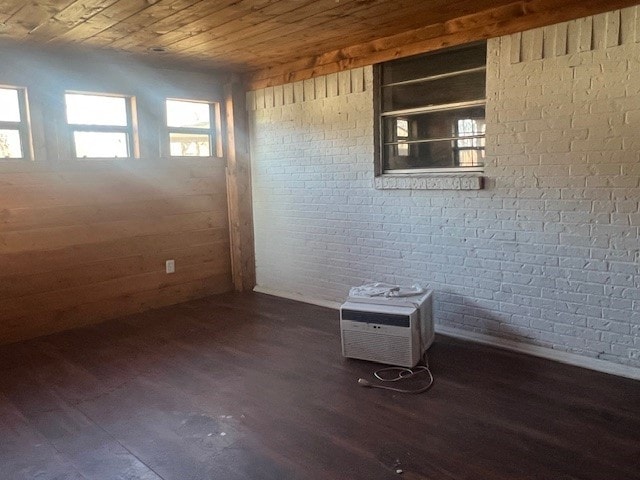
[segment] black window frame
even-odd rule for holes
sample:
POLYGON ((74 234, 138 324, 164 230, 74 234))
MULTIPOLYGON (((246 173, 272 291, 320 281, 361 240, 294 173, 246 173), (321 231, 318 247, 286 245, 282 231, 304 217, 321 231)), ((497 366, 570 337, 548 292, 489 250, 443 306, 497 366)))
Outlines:
POLYGON ((27 89, 23 87, 8 85, 0 85, 1 89, 17 91, 20 118, 20 122, 0 121, 0 130, 13 130, 18 131, 21 144, 22 157, 0 157, 0 161, 33 161, 34 159, 30 118, 28 104, 28 98, 27 89))
POLYGON ((101 92, 71 91, 64 91, 64 97, 65 119, 71 148, 70 150, 73 158, 77 160, 128 160, 139 158, 139 143, 137 133, 137 122, 135 97, 130 95, 101 92), (82 95, 100 97, 120 98, 125 99, 127 126, 109 125, 79 124, 70 123, 68 119, 66 97, 68 94, 73 95, 82 95), (75 132, 104 133, 123 133, 126 135, 127 149, 127 157, 107 157, 103 156, 97 157, 78 157, 75 138, 75 132))
POLYGON ((460 136, 454 135, 450 138, 431 138, 423 140, 403 142, 385 142, 385 118, 395 118, 401 120, 407 120, 410 115, 420 113, 436 113, 464 109, 481 108, 484 114, 482 118, 486 126, 486 55, 482 67, 477 67, 457 70, 453 68, 447 72, 423 77, 417 76, 404 81, 383 83, 383 70, 385 66, 398 61, 420 61, 427 60, 430 55, 440 55, 465 49, 477 48, 483 46, 486 50, 486 41, 480 41, 430 52, 387 62, 380 63, 373 66, 374 81, 374 132, 375 176, 390 174, 410 175, 415 174, 454 173, 480 173, 484 171, 484 165, 439 167, 426 165, 418 168, 387 168, 386 146, 391 145, 408 145, 408 149, 416 148, 412 144, 441 141, 451 141, 452 155, 458 155, 461 150, 484 150, 486 145, 486 133, 470 136, 460 136), (440 103, 413 108, 385 111, 383 106, 384 100, 383 89, 400 85, 404 86, 422 82, 476 72, 485 71, 485 95, 480 99, 460 102, 440 103), (483 146, 470 148, 460 148, 459 140, 479 139, 483 146))
POLYGON ((222 148, 221 115, 220 103, 215 101, 185 98, 166 97, 164 104, 164 113, 165 139, 164 143, 165 151, 165 155, 169 158, 177 159, 184 158, 190 159, 201 158, 219 158, 223 157, 222 148), (209 106, 209 116, 210 120, 208 128, 188 127, 172 127, 168 125, 168 117, 167 102, 169 101, 205 104, 209 106), (209 137, 209 156, 195 155, 171 155, 171 133, 184 134, 193 134, 200 135, 207 134, 209 137))

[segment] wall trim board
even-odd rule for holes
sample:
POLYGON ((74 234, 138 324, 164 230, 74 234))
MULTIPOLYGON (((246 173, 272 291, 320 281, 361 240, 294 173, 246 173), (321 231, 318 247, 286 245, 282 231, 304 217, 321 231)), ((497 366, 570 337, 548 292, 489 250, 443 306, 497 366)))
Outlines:
POLYGON ((231 252, 232 275, 235 291, 251 290, 255 284, 255 260, 253 230, 249 135, 248 130, 248 121, 245 103, 246 96, 242 87, 238 82, 230 82, 224 85, 225 99, 226 127, 226 183, 231 252))
MULTIPOLYGON (((623 365, 570 353, 555 350, 545 347, 518 342, 511 340, 459 329, 441 325, 435 325, 436 331, 439 334, 520 353, 522 353, 587 369, 637 380, 640 380, 640 369, 631 366, 623 365)), ((311 297, 301 294, 257 286, 253 288, 255 292, 338 310, 341 304, 337 302, 311 297)))

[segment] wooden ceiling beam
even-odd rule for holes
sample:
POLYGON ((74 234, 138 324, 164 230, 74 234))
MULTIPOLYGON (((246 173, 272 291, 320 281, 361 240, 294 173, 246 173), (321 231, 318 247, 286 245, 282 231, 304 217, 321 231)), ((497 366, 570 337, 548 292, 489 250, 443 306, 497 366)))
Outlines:
POLYGON ((521 0, 509 4, 483 10, 479 12, 402 33, 282 64, 256 71, 247 75, 246 80, 248 89, 256 89, 309 79, 317 76, 382 62, 452 46, 514 33, 627 7, 637 5, 639 0, 570 0, 559 5, 557 0, 521 0))

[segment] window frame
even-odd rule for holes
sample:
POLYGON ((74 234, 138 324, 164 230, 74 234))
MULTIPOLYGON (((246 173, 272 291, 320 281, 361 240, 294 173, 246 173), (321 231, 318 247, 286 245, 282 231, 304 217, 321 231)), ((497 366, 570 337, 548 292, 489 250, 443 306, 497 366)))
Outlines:
POLYGON ((131 95, 102 92, 91 92, 83 91, 69 90, 64 92, 64 102, 63 100, 65 118, 69 141, 71 146, 70 151, 73 159, 78 160, 87 160, 91 161, 98 160, 130 160, 139 158, 139 144, 137 118, 136 101, 135 97, 131 95), (117 98, 121 98, 125 100, 127 126, 107 125, 79 124, 69 123, 66 99, 66 94, 117 98), (77 152, 74 132, 105 133, 125 133, 127 144, 127 157, 78 157, 77 152))
POLYGON ((22 157, 0 157, 0 161, 34 161, 34 155, 28 99, 28 95, 26 87, 22 87, 9 85, 4 85, 0 84, 0 88, 7 90, 15 90, 18 95, 18 102, 20 118, 20 122, 0 121, 0 129, 9 130, 18 130, 21 145, 22 157))
POLYGON ((173 159, 196 159, 219 158, 223 157, 221 118, 221 107, 219 102, 208 100, 203 100, 187 98, 166 97, 164 103, 164 141, 165 157, 173 159), (169 127, 168 122, 167 101, 185 102, 206 104, 209 108, 210 122, 209 128, 183 127, 169 127), (171 155, 171 133, 186 134, 207 134, 209 137, 209 156, 191 155, 171 155))
MULTIPOLYGON (((417 76, 408 80, 383 84, 383 66, 394 61, 384 62, 373 65, 374 119, 374 146, 375 164, 374 173, 375 177, 396 175, 401 176, 443 174, 479 174, 484 172, 484 165, 473 166, 443 167, 408 168, 398 169, 385 169, 386 159, 386 146, 392 144, 401 145, 397 142, 385 142, 384 119, 388 117, 407 120, 409 115, 417 113, 446 112, 464 108, 485 107, 485 125, 486 123, 486 85, 485 89, 485 96, 479 100, 445 103, 441 103, 419 107, 383 112, 383 87, 417 84, 422 82, 446 78, 469 73, 484 71, 486 80, 487 65, 485 56, 485 64, 480 67, 464 68, 457 70, 451 70, 445 73, 423 76, 417 76)), ((449 138, 434 138, 409 141, 403 144, 411 145, 421 143, 450 140, 453 144, 452 150, 456 152, 461 149, 457 146, 460 140, 468 140, 481 138, 486 139, 486 134, 463 137, 457 136, 449 138)), ((415 55, 416 58, 428 58, 429 55, 442 53, 480 45, 487 41, 480 41, 437 50, 423 54, 415 55)))

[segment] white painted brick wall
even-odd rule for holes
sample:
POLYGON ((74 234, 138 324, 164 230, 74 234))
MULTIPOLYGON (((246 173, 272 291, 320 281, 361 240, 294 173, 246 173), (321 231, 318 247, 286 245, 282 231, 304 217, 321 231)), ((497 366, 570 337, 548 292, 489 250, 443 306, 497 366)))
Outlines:
MULTIPOLYGON (((585 31, 583 20, 532 32, 490 40, 488 58, 486 189, 478 191, 376 190, 373 186, 373 120, 371 68, 353 70, 351 88, 344 76, 325 78, 250 94, 257 271, 258 286, 333 301, 343 301, 350 286, 376 280, 404 284, 420 282, 436 290, 436 320, 440 324, 640 367, 640 44, 633 40, 609 46, 605 40, 593 41, 594 49, 580 52, 583 42, 572 37, 554 37, 550 34, 585 31)), ((593 26, 602 21, 600 17, 591 20, 593 26)))

